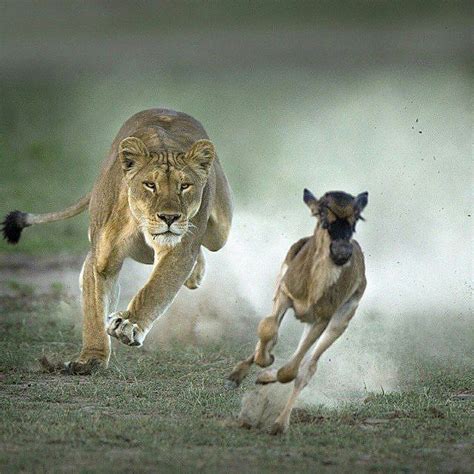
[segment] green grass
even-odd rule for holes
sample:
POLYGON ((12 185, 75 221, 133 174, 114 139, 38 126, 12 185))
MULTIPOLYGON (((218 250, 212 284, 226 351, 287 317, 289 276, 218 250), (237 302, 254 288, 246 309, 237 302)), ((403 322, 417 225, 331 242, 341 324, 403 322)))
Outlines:
MULTIPOLYGON (((3 203, 0 208, 1 219, 7 212, 17 209, 22 211, 38 213, 60 210, 73 203, 92 187, 92 176, 97 175, 100 159, 92 165, 90 150, 74 146, 74 142, 67 130, 69 107, 58 90, 66 94, 69 88, 56 82, 39 80, 34 83, 29 81, 12 83, 3 80, 0 84, 0 95, 3 99, 4 106, 0 114, 0 201, 3 203)), ((87 250, 87 217, 86 213, 71 220, 39 226, 21 241, 21 251, 30 254, 53 254, 66 251, 79 252, 87 250)), ((13 253, 17 251, 17 247, 10 246, 3 239, 0 243, 0 253, 13 253)))
POLYGON ((385 472, 472 472, 473 402, 455 396, 473 387, 473 379, 467 367, 453 366, 448 369, 424 362, 405 367, 408 381, 401 393, 368 394, 364 402, 347 404, 334 409, 310 406, 297 410, 288 435, 276 438, 258 430, 248 431, 238 427, 236 420, 242 394, 252 385, 251 376, 240 390, 228 391, 223 388, 223 379, 237 359, 246 351, 225 340, 220 347, 177 347, 173 350, 135 350, 115 345, 109 370, 87 377, 56 376, 40 372, 37 360, 44 351, 50 356, 62 360, 68 359, 78 350, 80 342, 79 308, 55 287, 50 293, 41 295, 18 286, 18 294, 1 299, 0 408, 2 419, 0 426, 0 469, 4 472, 54 472, 73 469, 77 472, 107 471, 120 472, 317 472, 321 470, 385 472))

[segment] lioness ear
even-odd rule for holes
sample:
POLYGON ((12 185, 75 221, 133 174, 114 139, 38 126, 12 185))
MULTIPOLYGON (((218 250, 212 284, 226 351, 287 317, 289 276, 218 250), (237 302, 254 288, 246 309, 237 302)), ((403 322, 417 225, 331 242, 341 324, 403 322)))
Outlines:
POLYGON ((150 155, 146 146, 140 138, 132 137, 127 137, 119 143, 119 156, 122 168, 126 172, 139 169, 142 166, 147 162, 150 155))
POLYGON ((318 211, 318 201, 316 197, 309 190, 305 188, 304 191, 303 199, 307 206, 310 208, 312 215, 317 215, 318 211))
POLYGON ((208 140, 202 139, 203 140, 196 141, 188 151, 186 154, 186 158, 189 164, 194 166, 195 170, 199 173, 207 175, 214 159, 216 154, 214 146, 212 142, 208 140))

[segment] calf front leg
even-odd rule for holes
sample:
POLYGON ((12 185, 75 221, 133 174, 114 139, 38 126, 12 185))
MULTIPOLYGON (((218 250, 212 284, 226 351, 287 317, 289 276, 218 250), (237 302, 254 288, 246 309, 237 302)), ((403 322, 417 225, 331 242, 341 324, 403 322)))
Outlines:
POLYGON ((108 317, 107 333, 129 346, 141 346, 146 336, 156 319, 162 315, 173 301, 177 293, 192 271, 198 254, 198 249, 191 250, 183 244, 163 250, 157 256, 152 273, 148 281, 129 303, 127 310, 114 313, 108 317))
POLYGON ((227 378, 226 383, 226 388, 235 388, 239 386, 243 380, 248 375, 251 365, 255 363, 263 367, 273 364, 274 357, 270 353, 271 348, 273 348, 276 342, 278 334, 278 330, 284 316, 291 303, 288 297, 278 290, 274 303, 273 310, 271 315, 260 322, 258 329, 258 334, 260 339, 257 344, 255 352, 250 356, 237 364, 227 378))
POLYGON ((270 352, 275 345, 278 338, 278 331, 284 316, 291 304, 290 300, 282 291, 278 291, 274 301, 274 304, 272 314, 261 321, 258 327, 258 332, 259 340, 256 347, 254 361, 256 364, 262 367, 266 367, 272 364, 274 360, 274 356, 270 352))

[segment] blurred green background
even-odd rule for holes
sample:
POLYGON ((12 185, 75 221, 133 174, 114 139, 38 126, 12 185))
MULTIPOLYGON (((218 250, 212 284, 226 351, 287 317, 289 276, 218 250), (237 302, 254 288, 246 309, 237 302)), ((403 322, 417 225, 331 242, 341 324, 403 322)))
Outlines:
MULTIPOLYGON (((471 308, 472 192, 471 130, 469 2, 391 2, 289 2, 215 2, 4 2, 0 6, 0 214, 15 209, 34 212, 54 211, 70 204, 90 189, 110 145, 121 124, 132 114, 147 107, 164 106, 187 112, 201 121, 214 141, 234 191, 237 215, 253 216, 252 224, 242 225, 246 218, 237 219, 232 238, 265 243, 277 239, 282 253, 292 241, 312 231, 312 223, 301 201, 302 187, 309 187, 317 195, 332 189, 371 193, 366 223, 358 227, 359 237, 366 250, 373 294, 386 294, 384 305, 399 302, 436 309, 458 307, 463 314, 471 308), (270 235, 266 222, 278 229, 278 235, 270 235)), ((86 251, 86 214, 76 219, 26 230, 20 245, 14 248, 0 241, 0 253, 27 253, 45 255, 86 251)))
MULTIPOLYGON (((115 134, 130 114, 159 105, 187 112, 201 121, 213 140, 234 192, 236 215, 228 244, 217 254, 207 252, 208 275, 198 292, 182 291, 148 337, 144 353, 115 347, 110 372, 77 381, 38 373, 36 361, 42 351, 67 361, 79 347, 78 274, 87 245, 87 213, 70 220, 27 229, 17 247, 0 242, 0 331, 3 335, 0 373, 2 420, 0 463, 23 472, 57 469, 133 471, 137 469, 215 472, 221 470, 263 472, 367 471, 380 472, 471 472, 472 420, 466 415, 472 405, 473 223, 472 101, 471 2, 426 0, 422 1, 40 1, 5 0, 0 2, 0 217, 13 209, 42 213, 62 209, 90 190, 115 134), (354 194, 369 190, 369 203, 356 235, 365 252, 369 287, 348 330, 329 351, 301 400, 316 408, 315 418, 294 424, 289 436, 279 440, 236 429, 227 423, 239 407, 241 392, 223 392, 222 379, 232 365, 253 348, 256 322, 269 311, 278 268, 290 244, 313 231, 314 223, 301 199, 304 186, 318 195, 337 188, 354 194), (165 352, 175 336, 182 337, 176 351, 165 352)), ((127 262, 122 272, 122 307, 147 278, 150 267, 127 262)), ((302 325, 290 316, 285 319, 276 353, 278 365, 293 350, 302 325)))

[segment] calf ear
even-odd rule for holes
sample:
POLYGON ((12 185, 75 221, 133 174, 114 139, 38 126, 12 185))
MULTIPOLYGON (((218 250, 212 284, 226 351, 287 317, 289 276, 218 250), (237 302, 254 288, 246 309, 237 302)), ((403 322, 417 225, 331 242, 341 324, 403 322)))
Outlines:
POLYGON ((207 178, 210 168, 216 155, 215 149, 213 144, 211 141, 203 139, 195 142, 190 149, 186 152, 186 159, 190 166, 192 166, 194 170, 204 178, 207 178))
POLYGON ((135 172, 148 162, 150 155, 148 150, 143 141, 135 137, 127 137, 119 143, 119 157, 122 168, 126 173, 131 172, 135 172))
POLYGON ((318 211, 318 201, 316 197, 309 190, 305 188, 304 190, 303 199, 307 206, 310 208, 312 215, 317 215, 318 211))
POLYGON ((355 199, 355 206, 359 212, 360 213, 362 212, 368 203, 368 192, 363 192, 358 195, 355 199))

